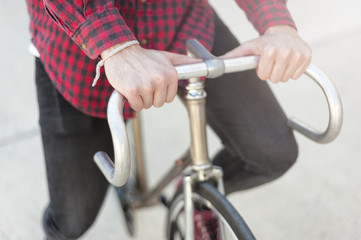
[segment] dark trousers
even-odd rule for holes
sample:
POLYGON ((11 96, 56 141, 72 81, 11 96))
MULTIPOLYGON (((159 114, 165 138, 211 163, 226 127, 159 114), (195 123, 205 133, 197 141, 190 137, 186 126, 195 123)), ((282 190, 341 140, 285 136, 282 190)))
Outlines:
MULTIPOLYGON (((74 108, 59 94, 50 81, 39 59, 36 59, 36 81, 40 114, 40 122, 47 173, 50 202, 44 214, 44 227, 48 239, 75 239, 81 236, 92 224, 99 210, 105 195, 108 185, 104 177, 97 168, 93 160, 93 155, 98 149, 112 154, 112 142, 106 120, 87 116, 74 108)), ((255 70, 226 75, 223 79, 207 79, 206 90, 208 94, 207 103, 207 122, 216 132, 224 144, 224 148, 214 157, 214 163, 223 167, 224 171, 225 188, 227 193, 249 188, 268 182, 282 175, 295 162, 298 149, 292 132, 287 126, 285 116, 267 84, 256 77, 255 70)), ((221 21, 216 19, 216 35, 213 53, 217 56, 222 55, 240 44, 221 21)))

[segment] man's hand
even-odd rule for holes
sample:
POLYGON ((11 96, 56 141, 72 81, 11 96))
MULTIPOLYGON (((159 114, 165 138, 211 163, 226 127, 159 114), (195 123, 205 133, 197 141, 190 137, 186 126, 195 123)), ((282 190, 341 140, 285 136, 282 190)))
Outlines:
MULTIPOLYGON (((172 102, 176 96, 178 84, 178 77, 174 65, 190 63, 196 62, 198 60, 183 55, 162 51, 150 50, 144 49, 137 45, 134 45, 119 52, 107 60, 104 65, 106 75, 110 84, 126 98, 127 98, 132 108, 136 111, 150 108, 151 106, 160 107, 166 102, 172 102)), ((102 58, 106 57, 109 52, 117 45, 102 52, 102 58)))
POLYGON ((295 79, 299 78, 307 68, 311 60, 311 50, 307 44, 301 39, 295 29, 286 25, 278 25, 267 29, 263 35, 256 39, 244 43, 240 46, 221 57, 226 58, 238 57, 248 55, 259 55, 259 60, 257 68, 257 74, 260 79, 265 80, 269 80, 274 83, 281 81, 284 82, 288 81, 290 78, 295 79))

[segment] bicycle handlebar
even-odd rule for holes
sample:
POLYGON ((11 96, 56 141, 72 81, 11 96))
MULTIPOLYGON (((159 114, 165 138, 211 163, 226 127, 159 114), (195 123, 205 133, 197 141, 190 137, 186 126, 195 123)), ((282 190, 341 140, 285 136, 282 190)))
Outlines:
MULTIPOLYGON (((123 108, 119 105, 124 97, 115 90, 110 98, 108 105, 107 116, 113 140, 115 161, 114 159, 114 164, 105 152, 97 152, 94 157, 96 163, 111 184, 117 186, 121 186, 125 184, 129 176, 130 170, 130 157, 129 146, 124 121, 122 116, 123 108)), ((316 82, 320 87, 326 97, 329 110, 329 122, 325 131, 319 131, 292 117, 288 119, 288 126, 299 132, 314 141, 320 143, 330 143, 337 137, 341 129, 342 123, 342 106, 341 99, 334 84, 323 72, 311 64, 304 73, 316 82)), ((175 67, 177 71, 179 79, 186 79, 198 77, 203 77, 214 78, 222 75, 228 73, 248 70, 256 68, 258 60, 258 56, 251 56, 236 58, 222 60, 213 56, 196 40, 191 40, 187 42, 187 48, 190 54, 203 59, 203 62, 178 66, 175 67)))

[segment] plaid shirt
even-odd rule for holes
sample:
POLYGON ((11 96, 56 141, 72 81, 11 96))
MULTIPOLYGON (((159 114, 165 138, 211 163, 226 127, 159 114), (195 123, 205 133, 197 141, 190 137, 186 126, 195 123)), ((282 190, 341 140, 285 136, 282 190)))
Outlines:
MULTIPOLYGON (((210 50, 212 46, 214 32, 213 11, 207 0, 52 0, 27 0, 28 9, 30 16, 30 29, 33 43, 39 52, 40 57, 51 80, 61 94, 76 108, 89 115, 105 118, 108 99, 113 89, 107 81, 103 68, 97 85, 93 88, 91 84, 95 74, 95 67, 101 52, 114 45, 125 41, 137 39, 144 48, 172 51, 185 54, 185 41, 190 38, 196 38, 210 50)), ((261 35, 268 27, 280 24, 294 25, 289 13, 284 0, 237 0, 238 5, 246 12, 248 18, 261 35)), ((132 117, 132 110, 126 102, 124 109, 124 118, 132 117)))

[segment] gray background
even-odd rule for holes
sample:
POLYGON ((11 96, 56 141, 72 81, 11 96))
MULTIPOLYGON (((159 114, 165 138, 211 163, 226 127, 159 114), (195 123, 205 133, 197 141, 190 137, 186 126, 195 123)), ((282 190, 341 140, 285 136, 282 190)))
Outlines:
MULTIPOLYGON (((289 1, 289 8, 298 26, 300 35, 309 43, 313 50, 313 62, 325 71, 335 82, 343 99, 344 111, 344 124, 341 134, 335 142, 327 145, 318 145, 297 134, 300 151, 298 162, 284 177, 267 185, 231 195, 231 200, 247 221, 257 237, 264 240, 283 239, 301 240, 338 239, 361 239, 361 176, 360 147, 361 129, 359 125, 361 121, 361 18, 359 14, 361 2, 357 0, 305 0, 301 1, 289 1)), ((33 58, 27 51, 29 41, 28 20, 25 3, 21 1, 0 0, 0 7, 0 198, 0 240, 27 239, 42 239, 41 220, 41 213, 47 201, 46 181, 37 120, 38 113, 33 80, 33 58)), ((145 143, 150 183, 154 183, 159 176, 171 165, 171 160, 179 156, 189 143, 187 125, 186 113, 178 100, 160 109, 151 109, 144 112, 145 143)), ((307 77, 300 80, 284 84, 272 85, 280 101, 288 115, 295 115, 322 129, 327 124, 327 107, 319 89, 307 77)), ((114 190, 110 189, 100 214, 92 229, 87 232, 83 239, 128 239, 114 190)), ((138 230, 136 239, 163 239, 165 211, 160 205, 153 208, 139 210, 137 216, 138 230)), ((213 1, 221 16, 229 25, 242 42, 258 36, 242 13, 231 0, 213 1)), ((219 140, 209 130, 209 147, 212 155, 220 146, 219 140)))

